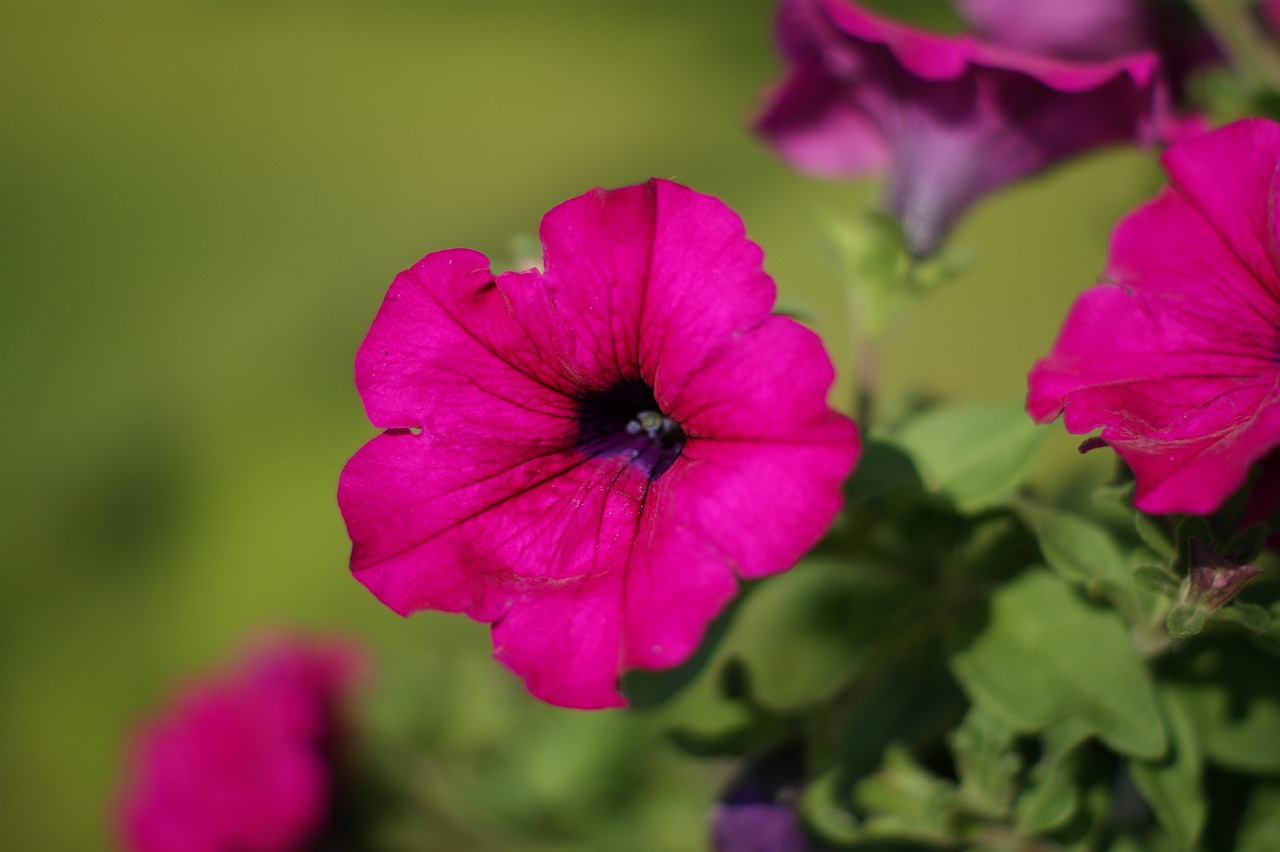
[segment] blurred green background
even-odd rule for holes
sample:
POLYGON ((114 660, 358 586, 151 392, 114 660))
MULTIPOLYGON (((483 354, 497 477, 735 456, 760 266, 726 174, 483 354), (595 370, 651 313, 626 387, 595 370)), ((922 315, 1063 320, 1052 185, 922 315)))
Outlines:
MULTIPOLYGON (((597 185, 618 186, 662 175, 723 198, 743 216, 788 306, 803 309, 828 341, 843 375, 832 399, 841 406, 851 396, 842 297, 813 236, 814 216, 859 213, 875 187, 820 183, 791 174, 743 128, 778 67, 769 39, 771 0, 388 2, 156 2, 0 2, 0 217, 0 372, 6 409, 0 424, 0 578, 0 834, 7 849, 112 849, 111 812, 129 731, 192 673, 214 669, 263 628, 335 631, 365 643, 397 672, 431 758, 426 784, 443 821, 486 826, 480 839, 441 832, 439 848, 685 849, 702 845, 704 816, 727 769, 683 758, 661 738, 662 714, 576 713, 539 706, 489 655, 487 629, 461 618, 424 613, 403 621, 377 603, 346 572, 347 542, 333 496, 341 464, 372 433, 351 383, 351 359, 393 275, 429 251, 464 245, 502 259, 552 205, 597 185)), ((1149 155, 1116 150, 1082 159, 980 204, 952 240, 977 250, 979 262, 905 323, 885 357, 884 391, 988 399, 1022 394, 1026 369, 1046 350, 1072 296, 1100 270, 1111 223, 1160 181, 1149 155)))

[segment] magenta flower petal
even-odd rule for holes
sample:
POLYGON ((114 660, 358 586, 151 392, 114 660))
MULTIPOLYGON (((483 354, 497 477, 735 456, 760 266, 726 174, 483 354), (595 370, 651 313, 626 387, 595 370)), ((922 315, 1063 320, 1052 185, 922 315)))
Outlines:
POLYGON ((333 770, 327 753, 335 736, 336 711, 357 677, 362 664, 353 650, 335 645, 314 647, 294 642, 282 642, 259 653, 243 670, 188 689, 169 713, 149 724, 140 735, 120 813, 127 847, 138 852, 221 852, 230 848, 250 852, 292 852, 321 832, 328 817, 333 770))
POLYGON ((1101 437, 1133 468, 1137 481, 1135 504, 1147 512, 1211 512, 1245 480, 1249 467, 1280 444, 1280 281, 1275 216, 1276 173, 1280 166, 1280 125, 1261 119, 1243 121, 1170 148, 1163 160, 1171 185, 1120 222, 1113 234, 1105 282, 1078 297, 1050 354, 1036 365, 1029 377, 1028 412, 1043 423, 1062 413, 1067 430, 1080 435, 1101 428, 1101 437))
POLYGON ((778 17, 777 38, 791 73, 771 99, 755 127, 793 167, 825 177, 850 177, 878 170, 887 172, 886 205, 902 224, 910 249, 918 255, 932 254, 963 211, 985 194, 1082 151, 1121 141, 1151 142, 1165 99, 1154 54, 1145 53, 1107 62, 1069 63, 987 45, 969 38, 950 38, 919 31, 878 18, 843 0, 783 0, 778 17))
POLYGON ((825 404, 833 370, 816 336, 787 319, 770 316, 775 290, 737 216, 719 201, 657 179, 645 185, 588 193, 552 209, 541 224, 545 269, 494 276, 483 256, 462 249, 433 254, 396 278, 357 357, 356 380, 372 422, 388 430, 359 451, 343 470, 338 497, 353 542, 352 571, 378 598, 402 615, 421 609, 455 610, 492 624, 495 654, 543 700, 579 708, 621 705, 616 681, 624 667, 673 667, 693 653, 708 623, 736 593, 737 580, 787 569, 820 537, 838 510, 840 486, 859 452, 856 428, 825 404))

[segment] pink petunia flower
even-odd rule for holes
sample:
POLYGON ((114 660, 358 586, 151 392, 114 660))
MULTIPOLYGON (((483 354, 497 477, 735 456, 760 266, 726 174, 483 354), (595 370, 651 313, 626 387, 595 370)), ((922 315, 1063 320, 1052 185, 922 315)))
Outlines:
POLYGON ((770 316, 775 290, 738 217, 721 202, 673 183, 656 180, 613 191, 596 190, 554 208, 541 223, 545 270, 494 274, 483 255, 462 249, 433 253, 396 278, 356 358, 356 382, 371 422, 386 430, 347 462, 337 496, 353 542, 352 571, 380 600, 401 614, 427 609, 463 612, 492 626, 495 655, 545 701, 584 709, 621 705, 616 681, 624 668, 670 668, 692 655, 707 624, 736 593, 737 581, 788 569, 824 532, 839 508, 841 485, 860 447, 854 425, 825 404, 833 370, 817 336, 786 317, 770 316))
POLYGON ((782 0, 777 23, 777 39, 791 72, 773 95, 755 127, 794 168, 824 177, 849 177, 879 171, 886 173, 885 204, 902 225, 910 250, 920 257, 933 253, 962 213, 985 194, 1086 150, 1121 141, 1151 142, 1166 99, 1154 54, 1146 53, 1106 62, 1070 63, 992 46, 966 37, 954 38, 918 31, 877 17, 843 0, 782 0))
POLYGON ((1135 504, 1145 512, 1213 512, 1244 480, 1250 467, 1280 444, 1280 254, 1276 228, 1277 171, 1280 167, 1280 124, 1254 118, 1171 147, 1161 160, 1171 182, 1159 195, 1125 217, 1114 230, 1104 282, 1084 292, 1075 302, 1050 353, 1029 374, 1028 412, 1039 422, 1049 422, 1062 413, 1067 430, 1079 435, 1101 428, 1099 441, 1111 446, 1133 470, 1137 481, 1135 504))
POLYGON ((165 715, 149 723, 139 736, 119 812, 126 848, 140 852, 295 852, 322 830, 328 817, 332 781, 331 750, 336 740, 339 707, 353 686, 362 664, 357 653, 348 647, 281 641, 259 650, 239 671, 189 687, 165 715))

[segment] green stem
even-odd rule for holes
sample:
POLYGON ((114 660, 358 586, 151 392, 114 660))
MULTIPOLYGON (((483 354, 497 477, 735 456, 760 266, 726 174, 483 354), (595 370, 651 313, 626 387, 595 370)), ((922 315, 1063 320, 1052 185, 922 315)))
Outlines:
POLYGON ((864 333, 859 341, 859 348, 854 411, 854 419, 862 428, 864 432, 869 428, 874 412, 875 389, 879 358, 879 344, 864 333))
POLYGON ((1280 53, 1273 41, 1261 31, 1254 16, 1253 3, 1248 0, 1190 0, 1191 4, 1216 41, 1227 54, 1231 67, 1247 88, 1254 91, 1265 89, 1280 92, 1280 53))

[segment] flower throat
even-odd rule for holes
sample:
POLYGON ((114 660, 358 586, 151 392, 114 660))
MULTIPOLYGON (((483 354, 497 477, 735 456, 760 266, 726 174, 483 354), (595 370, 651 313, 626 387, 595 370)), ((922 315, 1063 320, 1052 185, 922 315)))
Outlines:
POLYGON ((679 424, 660 409, 652 389, 641 380, 625 380, 601 391, 591 391, 584 394, 579 401, 579 433, 577 445, 585 453, 592 456, 614 455, 629 456, 632 464, 646 473, 651 480, 656 480, 672 466, 681 453, 687 436, 679 424))

